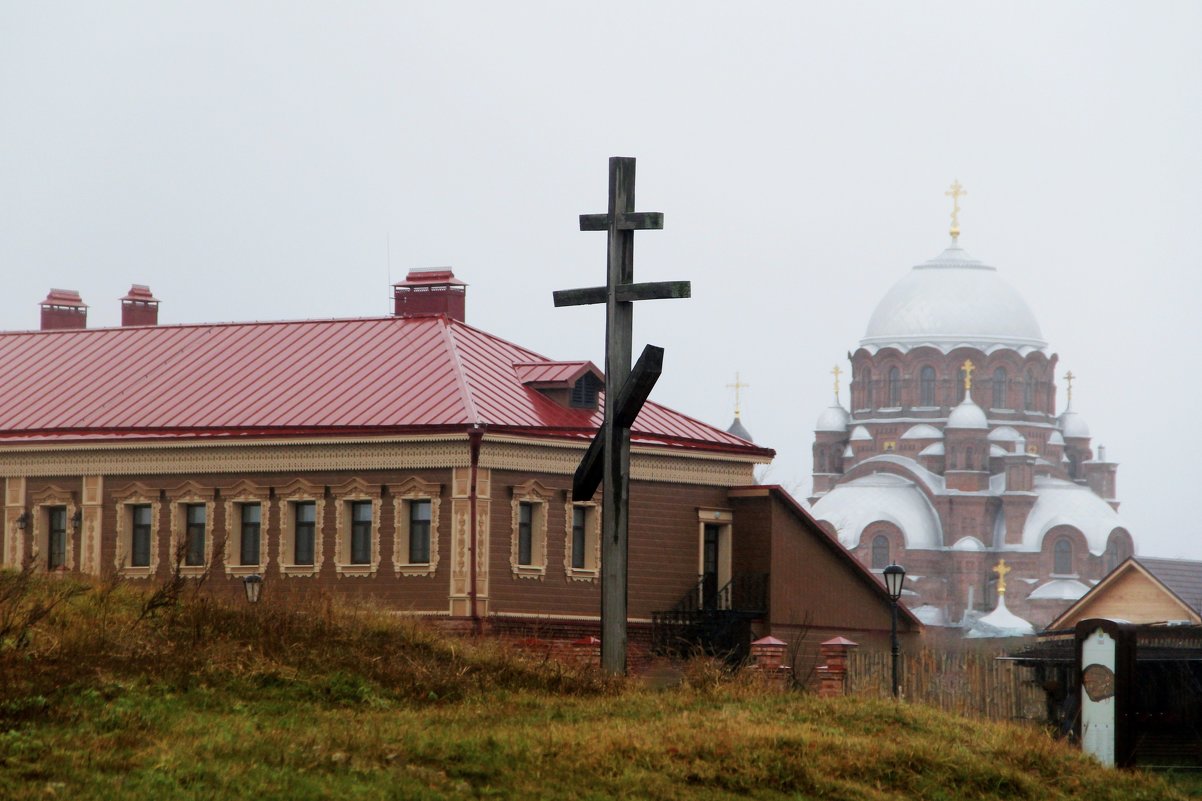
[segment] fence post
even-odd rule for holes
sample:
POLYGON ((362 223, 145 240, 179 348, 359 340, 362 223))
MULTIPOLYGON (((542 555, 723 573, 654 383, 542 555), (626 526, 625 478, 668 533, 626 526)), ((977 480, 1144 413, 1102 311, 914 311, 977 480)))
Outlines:
POLYGON ((817 668, 819 679, 819 697, 832 697, 844 695, 846 691, 848 653, 851 648, 858 647, 859 644, 840 636, 824 642, 820 644, 820 655, 824 663, 817 668))

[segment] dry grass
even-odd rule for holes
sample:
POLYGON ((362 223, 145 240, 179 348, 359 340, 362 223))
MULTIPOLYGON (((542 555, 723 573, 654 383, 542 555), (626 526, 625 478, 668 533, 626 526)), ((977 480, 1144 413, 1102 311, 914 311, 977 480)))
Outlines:
POLYGON ((0 645, 0 798, 159 799, 477 798, 832 799, 1176 799, 1182 797, 1156 779, 1102 769, 1036 728, 975 722, 917 705, 851 698, 833 701, 770 691, 750 675, 731 677, 708 660, 688 665, 679 688, 655 692, 549 662, 533 662, 496 644, 447 639, 398 616, 316 600, 298 607, 223 605, 190 590, 143 616, 148 594, 123 586, 44 582, 7 573, 2 580, 25 581, 20 603, 53 606, 10 630, 0 645))

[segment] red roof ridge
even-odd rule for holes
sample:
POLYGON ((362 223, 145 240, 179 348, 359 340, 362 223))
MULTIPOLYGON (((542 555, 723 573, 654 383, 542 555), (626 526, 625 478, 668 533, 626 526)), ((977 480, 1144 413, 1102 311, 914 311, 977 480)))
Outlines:
POLYGON ((449 354, 454 363, 455 368, 453 372, 460 394, 468 415, 473 425, 477 426, 481 425, 481 417, 474 401, 473 393, 468 385, 463 363, 459 352, 458 345, 451 333, 451 323, 456 321, 444 315, 440 315, 443 323, 440 329, 440 333, 449 354))

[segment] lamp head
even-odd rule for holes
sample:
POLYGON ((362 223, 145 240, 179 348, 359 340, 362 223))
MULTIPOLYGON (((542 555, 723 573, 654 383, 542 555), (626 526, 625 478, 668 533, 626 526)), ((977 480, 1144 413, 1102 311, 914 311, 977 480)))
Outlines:
POLYGON ((887 591, 891 599, 896 602, 900 597, 905 576, 905 572, 904 568, 896 564, 891 564, 884 569, 883 574, 887 591))

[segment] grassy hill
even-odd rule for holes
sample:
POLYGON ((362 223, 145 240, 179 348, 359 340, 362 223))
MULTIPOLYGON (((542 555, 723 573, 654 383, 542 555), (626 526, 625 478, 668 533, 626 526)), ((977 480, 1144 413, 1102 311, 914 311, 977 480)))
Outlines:
POLYGON ((974 722, 908 704, 773 693, 749 677, 727 678, 707 662, 690 667, 681 687, 662 691, 522 657, 496 644, 444 638, 406 619, 363 608, 340 608, 327 601, 227 605, 211 600, 195 584, 169 583, 150 592, 116 584, 87 584, 0 573, 0 798, 197 799, 647 798, 982 799, 1171 799, 1184 797, 1153 776, 1106 770, 1034 728, 974 722))

